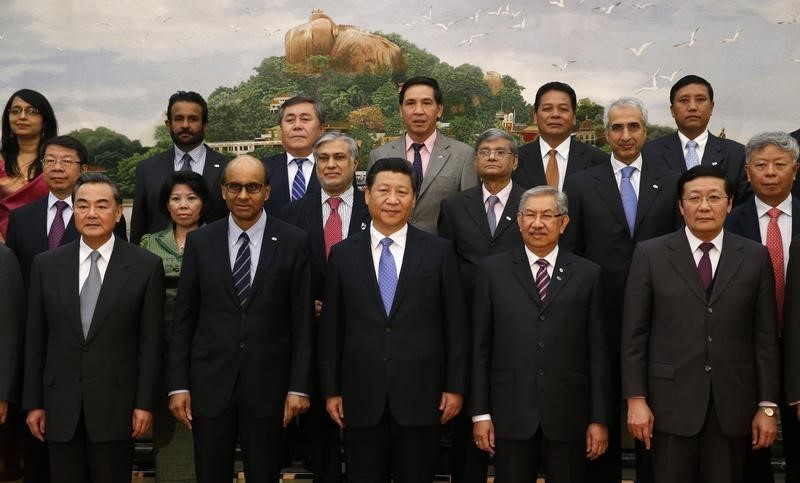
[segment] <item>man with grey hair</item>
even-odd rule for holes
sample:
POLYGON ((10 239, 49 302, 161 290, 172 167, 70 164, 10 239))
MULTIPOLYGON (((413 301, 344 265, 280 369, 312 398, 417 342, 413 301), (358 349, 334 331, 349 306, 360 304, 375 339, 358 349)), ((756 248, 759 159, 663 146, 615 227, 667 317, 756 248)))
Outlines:
MULTIPOLYGON (((620 334, 624 290, 633 251, 638 242, 674 231, 680 224, 680 215, 676 203, 678 174, 656 163, 644 162, 641 149, 645 141, 647 129, 647 111, 639 99, 627 97, 614 101, 605 110, 606 136, 612 150, 609 162, 589 168, 568 178, 564 189, 568 195, 571 220, 564 236, 563 245, 601 266, 604 295, 602 306, 607 323, 607 334, 612 362, 612 390, 613 404, 611 412, 609 452, 596 462, 590 473, 591 482, 619 482, 621 477, 620 378, 620 334)), ((637 475, 649 475, 648 466, 640 466, 637 475)), ((639 461, 647 461, 646 454, 640 451, 639 461)))
POLYGON ((553 482, 584 483, 587 473, 587 460, 595 460, 607 450, 611 400, 610 363, 602 307, 600 266, 559 247, 559 238, 569 223, 566 195, 551 186, 538 186, 523 193, 516 218, 523 243, 509 250, 488 257, 479 262, 473 317, 472 410, 475 445, 494 456, 497 481, 535 481, 539 468, 544 468, 546 479, 553 482))
MULTIPOLYGON (((442 202, 438 222, 439 235, 452 241, 458 257, 461 275, 468 301, 472 299, 475 283, 475 273, 479 261, 489 255, 502 252, 520 244, 522 240, 514 220, 518 201, 524 190, 512 181, 512 174, 518 165, 516 140, 506 131, 491 127, 479 135, 475 147, 475 170, 482 181, 480 185, 452 195, 442 202)), ((454 438, 450 459, 454 483, 486 481, 488 458, 485 453, 476 450, 472 440, 472 422, 466 412, 454 421, 454 438)))
MULTIPOLYGON (((312 293, 315 303, 316 315, 320 314, 322 306, 322 294, 328 255, 332 246, 356 232, 364 230, 369 226, 370 216, 362 191, 354 188, 354 179, 358 158, 358 147, 355 140, 339 132, 334 131, 323 134, 315 143, 312 150, 315 161, 315 171, 320 187, 306 193, 304 197, 283 207, 280 218, 308 232, 311 245, 311 265, 312 293)), ((301 415, 300 433, 303 439, 309 439, 311 444, 311 465, 317 482, 335 482, 341 479, 339 428, 326 413, 324 401, 314 392, 309 414, 301 415)))
MULTIPOLYGON (((734 208, 726 221, 726 228, 731 232, 763 244, 768 248, 775 278, 775 293, 778 310, 778 330, 781 354, 786 355, 782 333, 784 325, 783 310, 791 240, 800 232, 800 221, 795 221, 800 214, 800 201, 793 196, 791 192, 798 168, 798 143, 786 132, 765 132, 751 137, 745 148, 747 162, 745 168, 754 196, 734 208)), ((800 482, 800 452, 798 423, 792 407, 781 406, 783 445, 787 466, 787 482, 800 482)), ((770 448, 749 451, 745 461, 745 481, 752 482, 773 481, 770 448)))

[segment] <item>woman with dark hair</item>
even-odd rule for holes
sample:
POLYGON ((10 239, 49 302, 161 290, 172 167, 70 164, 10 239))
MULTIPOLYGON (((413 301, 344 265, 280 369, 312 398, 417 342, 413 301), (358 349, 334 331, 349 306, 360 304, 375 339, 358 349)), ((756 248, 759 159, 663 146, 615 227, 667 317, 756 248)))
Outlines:
POLYGON ((0 242, 4 242, 5 238, 9 214, 11 210, 29 203, 46 195, 48 190, 42 175, 42 166, 40 162, 39 146, 42 141, 57 135, 57 123, 54 112, 49 102, 42 94, 30 89, 21 89, 11 95, 2 113, 2 136, 0 140, 0 242))
MULTIPOLYGON (((159 197, 159 205, 164 213, 172 220, 172 225, 164 230, 143 236, 140 241, 140 246, 163 258, 166 278, 165 321, 165 337, 168 345, 171 333, 170 327, 186 236, 202 224, 210 208, 210 193, 206 183, 202 176, 191 171, 178 171, 169 175, 162 186, 159 197)), ((153 429, 153 436, 156 465, 156 481, 189 483, 195 481, 192 435, 182 424, 178 424, 168 409, 168 404, 165 399, 156 411, 153 429)))

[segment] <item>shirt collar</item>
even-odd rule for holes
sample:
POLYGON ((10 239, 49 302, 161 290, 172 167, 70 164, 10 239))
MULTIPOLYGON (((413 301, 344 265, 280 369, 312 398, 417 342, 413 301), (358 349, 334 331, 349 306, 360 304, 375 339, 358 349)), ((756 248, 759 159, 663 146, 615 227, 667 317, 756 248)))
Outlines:
MULTIPOLYGON (((252 243, 254 239, 259 239, 263 237, 263 233, 266 225, 267 215, 262 207, 261 215, 257 221, 248 229, 246 231, 252 243)), ((238 240, 242 232, 245 232, 234 222, 232 214, 229 214, 228 221, 228 235, 229 241, 231 241, 235 244, 238 240)))
MULTIPOLYGON (((792 196, 790 193, 781 203, 776 206, 782 213, 792 217, 792 196)), ((754 198, 758 218, 765 216, 769 210, 773 207, 765 203, 756 195, 754 198)))
MULTIPOLYGON (((569 151, 571 139, 571 136, 568 136, 565 140, 555 147, 556 151, 560 155, 565 159, 569 159, 569 151)), ((549 151, 554 148, 548 144, 543 138, 539 137, 540 143, 541 155, 542 159, 549 158, 549 151)))
MULTIPOLYGON (((48 209, 53 209, 56 202, 61 200, 51 192, 48 192, 48 198, 47 205, 48 209)), ((71 196, 67 196, 63 201, 67 203, 68 207, 72 209, 73 205, 71 196)))
MULTIPOLYGON (((433 149, 437 136, 438 130, 434 130, 432 134, 422 143, 425 147, 429 153, 432 153, 433 149)), ((406 153, 413 153, 412 145, 414 142, 408 134, 407 132, 404 136, 405 145, 406 149, 406 153)))
POLYGON ((286 153, 287 159, 287 166, 291 164, 294 160, 295 159, 299 158, 303 158, 308 159, 311 163, 313 166, 315 162, 315 160, 313 152, 307 156, 295 156, 291 154, 287 151, 286 153))
POLYGON ((626 164, 616 159, 612 152, 611 159, 612 169, 615 175, 621 172, 622 169, 628 166, 635 167, 640 173, 642 169, 643 160, 641 155, 629 165, 626 164))
MULTIPOLYGON (((354 190, 353 186, 350 186, 346 191, 336 197, 341 198, 342 202, 348 206, 353 206, 354 190)), ((325 205, 328 199, 332 197, 332 196, 325 192, 324 189, 321 189, 321 204, 325 205)))
MULTIPOLYGON (((698 149, 703 150, 705 146, 709 136, 708 130, 705 131, 694 139, 693 139, 698 145, 698 149)), ((690 139, 679 131, 677 131, 681 143, 681 147, 685 152, 686 148, 686 145, 690 139)))
MULTIPOLYGON (((494 196, 498 197, 503 207, 505 207, 508 201, 512 187, 513 181, 509 181, 509 183, 494 196)), ((486 188, 485 183, 480 186, 482 187, 483 201, 484 203, 488 202, 488 197, 492 195, 486 188)))
MULTIPOLYGON (((398 245, 400 248, 404 248, 406 243, 408 230, 408 224, 406 223, 397 231, 389 235, 388 238, 392 239, 393 243, 398 245)), ((370 222, 370 227, 371 247, 374 249, 380 247, 382 239, 387 237, 380 233, 374 226, 372 222, 370 222)))
MULTIPOLYGON (((103 259, 107 262, 109 261, 114 248, 115 236, 112 232, 111 238, 97 249, 103 259)), ((79 245, 79 263, 83 263, 89 256, 94 249, 93 249, 86 244, 82 236, 81 235, 79 245)))
MULTIPOLYGON (((690 247, 691 252, 694 253, 704 241, 699 239, 692 233, 687 226, 684 230, 687 237, 690 247)), ((711 240, 711 242, 717 250, 721 253, 723 242, 724 228, 715 238, 711 240)))
POLYGON ((205 152, 206 150, 205 144, 202 143, 190 151, 186 152, 182 150, 176 146, 174 146, 175 156, 175 161, 181 161, 184 155, 188 153, 191 157, 193 161, 198 161, 205 152))
POLYGON ((543 257, 538 256, 525 245, 525 249, 529 264, 532 267, 536 261, 540 259, 544 259, 548 262, 550 266, 555 267, 558 255, 559 249, 558 245, 557 244, 553 250, 550 253, 543 257))

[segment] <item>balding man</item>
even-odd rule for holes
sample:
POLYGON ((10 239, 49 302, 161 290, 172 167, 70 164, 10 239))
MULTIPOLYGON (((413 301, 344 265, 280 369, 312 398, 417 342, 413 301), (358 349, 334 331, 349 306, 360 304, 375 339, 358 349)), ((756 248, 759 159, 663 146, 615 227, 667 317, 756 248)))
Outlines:
POLYGON ((169 351, 168 376, 171 410, 178 420, 194 430, 197 481, 217 483, 231 478, 237 439, 242 447, 245 472, 248 482, 273 482, 278 480, 281 467, 281 429, 295 416, 309 408, 308 396, 311 392, 311 341, 312 305, 308 237, 303 231, 266 214, 264 204, 270 194, 269 178, 262 161, 250 156, 240 156, 229 163, 223 174, 222 193, 231 215, 191 233, 185 248, 169 351))

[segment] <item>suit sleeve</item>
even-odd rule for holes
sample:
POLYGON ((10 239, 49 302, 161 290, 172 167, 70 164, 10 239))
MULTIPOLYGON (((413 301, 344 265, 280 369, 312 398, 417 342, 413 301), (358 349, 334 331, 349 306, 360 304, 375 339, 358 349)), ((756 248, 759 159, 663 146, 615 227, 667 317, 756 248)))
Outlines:
POLYGON ((767 249, 762 246, 757 246, 761 255, 761 275, 754 313, 755 319, 753 330, 755 347, 754 348, 759 401, 779 402, 779 353, 777 333, 777 318, 775 296, 774 273, 767 249))
POLYGON ((15 256, 11 250, 3 248, 0 252, 0 291, 9 302, 0 304, 0 401, 8 401, 17 402, 19 398, 19 387, 23 337, 22 338, 23 316, 25 294, 19 265, 15 256))
POLYGON ((136 168, 135 175, 134 198, 131 215, 131 232, 130 241, 134 244, 138 244, 140 239, 147 231, 147 215, 148 209, 147 205, 145 171, 145 167, 141 161, 136 168))
POLYGON ((594 281, 590 304, 588 327, 589 341, 589 355, 591 375, 590 421, 594 423, 608 424, 609 420, 612 397, 618 397, 612 394, 611 387, 612 376, 610 355, 605 320, 605 313, 602 307, 602 290, 600 280, 600 270, 598 269, 593 272, 594 281))
POLYGON ((342 349, 344 334, 344 300, 341 280, 339 259, 343 258, 341 246, 335 246, 331 249, 326 272, 322 312, 320 318, 318 334, 318 360, 320 375, 320 386, 321 397, 326 398, 341 395, 341 386, 340 382, 341 370, 342 349))
POLYGON ((648 349, 651 326, 652 300, 652 275, 649 259, 650 255, 641 244, 635 248, 627 281, 624 300, 621 340, 622 394, 623 399, 634 397, 648 397, 647 372, 648 349))
POLYGON ((443 324, 446 348, 446 375, 444 392, 467 394, 469 381, 470 335, 471 330, 467 312, 465 308, 466 302, 464 295, 458 264, 454 249, 447 241, 443 250, 441 267, 442 272, 440 281, 441 285, 444 320, 443 324))
POLYGON ((784 378, 786 403, 800 402, 800 242, 797 237, 791 243, 787 274, 785 297, 784 330, 784 342, 785 346, 784 355, 784 378))
POLYGON ((291 307, 291 333, 292 355, 289 379, 289 391, 307 394, 312 394, 312 358, 314 341, 312 328, 313 302, 311 291, 310 244, 307 236, 304 232, 295 247, 295 259, 291 277, 292 291, 293 296, 290 301, 291 307))
POLYGON ((179 390, 191 390, 189 383, 189 359, 191 343, 193 338, 199 312, 200 296, 200 287, 198 277, 198 251, 194 237, 190 234, 187 238, 177 290, 174 313, 171 324, 165 327, 165 336, 168 345, 167 358, 167 386, 168 392, 179 390))
POLYGON ((139 378, 137 387, 136 408, 153 411, 160 399, 158 392, 161 387, 161 382, 163 351, 164 303, 165 291, 164 271, 162 260, 154 256, 148 256, 149 264, 147 282, 142 302, 142 309, 139 324, 139 378))
POLYGON ((490 275, 484 264, 480 263, 478 268, 473 302, 472 325, 472 361, 470 394, 471 400, 471 416, 486 414, 491 414, 489 379, 491 355, 493 346, 492 297, 490 275))
POLYGON ((450 210, 450 201, 446 199, 442 201, 439 213, 437 224, 437 228, 438 236, 454 242, 454 235, 452 226, 450 220, 450 215, 448 214, 450 210))
POLYGON ((48 333, 48 325, 44 303, 44 294, 42 290, 42 276, 38 257, 34 259, 31 273, 25 336, 24 378, 23 393, 23 408, 28 410, 43 408, 43 397, 42 378, 44 367, 45 352, 48 333))

